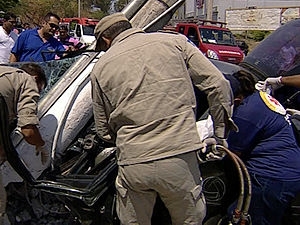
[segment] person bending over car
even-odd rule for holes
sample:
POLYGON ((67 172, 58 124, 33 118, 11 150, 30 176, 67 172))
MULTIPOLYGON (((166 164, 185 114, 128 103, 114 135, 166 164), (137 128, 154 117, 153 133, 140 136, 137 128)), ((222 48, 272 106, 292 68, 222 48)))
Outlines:
POLYGON ((196 103, 192 83, 207 94, 211 112, 215 126, 214 133, 220 144, 224 144, 227 130, 234 125, 231 120, 232 95, 229 83, 215 66, 195 47, 182 34, 152 33, 145 33, 141 29, 133 28, 127 18, 121 12, 102 18, 95 28, 95 36, 97 40, 96 49, 100 51, 106 51, 95 65, 91 74, 93 107, 97 133, 102 139, 115 143, 118 149, 117 153, 118 173, 115 184, 117 191, 117 211, 121 224, 131 224, 150 225, 154 204, 158 194, 169 211, 173 225, 180 225, 185 224, 201 225, 206 213, 206 207, 202 189, 201 175, 195 151, 203 146, 196 129, 195 112, 196 103))
POLYGON ((227 140, 229 149, 238 154, 245 163, 251 177, 252 187, 252 195, 249 213, 252 219, 252 225, 280 225, 284 213, 291 201, 300 191, 300 149, 296 141, 290 119, 286 111, 276 99, 264 92, 255 90, 255 81, 251 74, 244 71, 240 71, 230 76, 226 76, 230 81, 233 90, 235 105, 233 115, 233 120, 239 128, 239 132, 230 132, 227 140))
MULTIPOLYGON (((37 115, 37 104, 39 97, 39 92, 41 92, 47 84, 46 77, 43 70, 39 65, 33 63, 29 63, 22 65, 21 69, 5 66, 0 66, 0 97, 7 105, 8 123, 11 128, 6 128, 11 131, 17 126, 23 135, 25 140, 30 144, 36 146, 36 153, 41 155, 41 160, 44 165, 49 157, 49 153, 45 148, 45 142, 42 138, 37 126, 39 122, 37 115)), ((2 183, 2 173, 0 170, 0 225, 2 225, 6 217, 5 213, 6 207, 6 194, 5 189, 2 183)), ((3 164, 6 160, 6 155, 4 150, 5 146, 0 146, 0 164, 3 164)), ((3 126, 3 122, 2 120, 1 126, 3 126)), ((0 110, 5 110, 2 107, 0 110)))

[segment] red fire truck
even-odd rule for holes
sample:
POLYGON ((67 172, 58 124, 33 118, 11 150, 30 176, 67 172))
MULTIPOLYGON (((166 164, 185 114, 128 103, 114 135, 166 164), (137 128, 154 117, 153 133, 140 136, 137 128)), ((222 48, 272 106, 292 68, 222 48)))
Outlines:
POLYGON ((192 19, 190 20, 178 21, 174 21, 177 25, 171 29, 169 25, 166 29, 169 30, 175 30, 175 31, 183 34, 191 40, 208 58, 232 63, 237 64, 241 62, 244 58, 244 54, 242 50, 238 46, 231 31, 225 27, 226 23, 222 22, 206 20, 196 20, 192 19))

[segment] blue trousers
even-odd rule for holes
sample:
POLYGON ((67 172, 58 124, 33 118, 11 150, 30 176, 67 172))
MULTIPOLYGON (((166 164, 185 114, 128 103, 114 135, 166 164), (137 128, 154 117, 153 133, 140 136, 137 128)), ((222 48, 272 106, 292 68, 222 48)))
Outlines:
MULTIPOLYGON (((291 202, 300 191, 300 181, 277 181, 272 179, 259 176, 254 174, 250 174, 251 178, 252 186, 252 196, 249 211, 249 213, 252 219, 252 225, 281 225, 282 218, 286 209, 287 209, 291 202)), ((230 212, 236 205, 236 203, 230 207, 230 212)))

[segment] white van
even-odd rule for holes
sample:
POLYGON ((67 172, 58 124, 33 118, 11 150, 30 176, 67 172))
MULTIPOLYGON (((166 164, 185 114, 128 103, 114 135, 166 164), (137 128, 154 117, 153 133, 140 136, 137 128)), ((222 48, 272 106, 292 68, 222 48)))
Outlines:
POLYGON ((76 24, 75 26, 74 33, 74 37, 79 39, 79 41, 85 45, 91 45, 95 39, 94 32, 95 25, 88 25, 76 24))

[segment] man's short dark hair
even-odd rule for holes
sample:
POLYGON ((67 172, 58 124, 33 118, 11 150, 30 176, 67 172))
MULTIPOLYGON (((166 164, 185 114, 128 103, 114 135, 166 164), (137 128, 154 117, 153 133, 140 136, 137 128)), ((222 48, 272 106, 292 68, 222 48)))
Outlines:
POLYGON ((37 77, 37 82, 43 82, 46 88, 47 84, 47 79, 44 71, 41 66, 35 63, 25 63, 19 68, 23 70, 27 73, 31 75, 36 75, 37 77))
POLYGON ((5 21, 7 21, 11 19, 11 18, 16 19, 17 17, 14 13, 8 12, 3 16, 5 17, 3 17, 5 21))
POLYGON ((59 21, 60 21, 60 17, 58 15, 51 12, 49 12, 45 15, 44 19, 47 23, 50 19, 50 17, 54 17, 55 18, 59 21))
POLYGON ((239 95, 246 97, 254 93, 256 89, 255 88, 256 81, 255 81, 254 77, 251 73, 244 70, 240 70, 231 75, 233 76, 232 77, 238 81, 239 85, 233 85, 232 81, 229 80, 231 84, 231 86, 233 90, 234 97, 236 97, 239 95))

